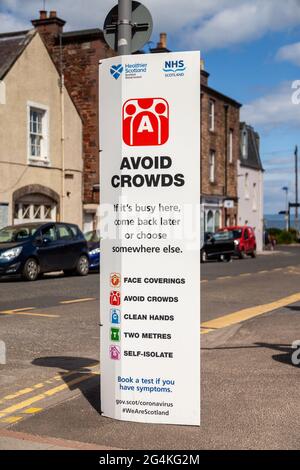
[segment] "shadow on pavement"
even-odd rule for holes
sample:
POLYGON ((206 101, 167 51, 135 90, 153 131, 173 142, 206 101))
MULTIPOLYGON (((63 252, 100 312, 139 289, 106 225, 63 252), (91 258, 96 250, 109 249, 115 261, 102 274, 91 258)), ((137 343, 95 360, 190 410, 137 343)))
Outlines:
POLYGON ((292 311, 299 312, 300 312, 300 306, 288 306, 284 308, 288 309, 292 311))
POLYGON ((95 367, 100 363, 94 359, 78 357, 63 356, 59 357, 44 357, 35 359, 31 362, 34 366, 61 369, 65 370, 58 373, 71 391, 79 390, 95 410, 99 413, 101 413, 100 397, 100 375, 95 372, 95 367))
POLYGON ((252 349, 269 349, 280 352, 280 354, 274 355, 273 354, 272 359, 283 364, 286 364, 295 367, 300 367, 300 342, 297 350, 290 345, 284 344, 260 343, 255 343, 255 344, 247 346, 217 347, 213 347, 201 348, 201 350, 207 350, 205 351, 214 350, 229 350, 252 349), (295 359, 299 361, 299 364, 293 362, 292 357, 295 353, 295 359))

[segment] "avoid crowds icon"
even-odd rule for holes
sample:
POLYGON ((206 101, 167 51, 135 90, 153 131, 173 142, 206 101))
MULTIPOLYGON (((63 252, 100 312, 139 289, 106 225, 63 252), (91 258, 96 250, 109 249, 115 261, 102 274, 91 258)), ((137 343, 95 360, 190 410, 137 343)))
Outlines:
POLYGON ((123 107, 123 142, 129 146, 157 146, 165 144, 169 138, 169 106, 167 101, 162 98, 145 98, 141 99, 131 99, 126 101, 123 107))

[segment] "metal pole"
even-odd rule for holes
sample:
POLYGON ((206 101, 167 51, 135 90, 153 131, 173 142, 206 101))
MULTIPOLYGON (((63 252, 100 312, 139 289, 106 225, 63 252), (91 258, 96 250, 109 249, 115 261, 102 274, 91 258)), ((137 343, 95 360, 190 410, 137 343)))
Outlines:
POLYGON ((288 199, 288 188, 286 191, 286 230, 289 231, 289 214, 288 210, 289 212, 288 199))
POLYGON ((119 0, 118 3, 118 51, 119 55, 127 55, 131 54, 132 29, 132 0, 119 0))
POLYGON ((296 146, 295 151, 295 195, 296 201, 295 218, 295 227, 297 231, 298 229, 298 146, 296 146))

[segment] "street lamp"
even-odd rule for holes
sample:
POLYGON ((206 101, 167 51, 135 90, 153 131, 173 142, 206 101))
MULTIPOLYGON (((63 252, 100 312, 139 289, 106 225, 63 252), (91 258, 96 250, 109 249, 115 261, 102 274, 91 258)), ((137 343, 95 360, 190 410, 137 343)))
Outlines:
POLYGON ((285 214, 286 228, 287 232, 289 229, 289 219, 288 214, 289 210, 288 201, 288 196, 289 188, 286 186, 281 189, 286 193, 286 209, 285 214))

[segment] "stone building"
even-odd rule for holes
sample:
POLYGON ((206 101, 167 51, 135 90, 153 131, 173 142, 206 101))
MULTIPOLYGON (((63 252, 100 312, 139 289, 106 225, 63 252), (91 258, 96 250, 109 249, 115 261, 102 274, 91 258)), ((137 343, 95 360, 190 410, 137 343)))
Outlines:
POLYGON ((10 224, 19 224, 24 222, 65 221, 82 225, 82 122, 75 106, 63 84, 60 76, 38 32, 34 30, 0 34, 0 208, 0 227, 10 224))
MULTIPOLYGON (((204 63, 202 60, 201 65, 201 201, 204 230, 213 232, 223 226, 237 224, 238 199, 237 182, 237 169, 240 152, 240 112, 241 104, 229 97, 210 87, 208 83, 209 73, 204 70, 204 63)), ((170 52, 167 46, 167 33, 161 33, 160 40, 155 48, 151 49, 151 53, 163 53, 170 52)))
POLYGON ((40 11, 40 18, 32 21, 33 25, 42 37, 49 52, 58 70, 62 71, 64 75, 65 85, 82 119, 83 125, 83 163, 84 167, 83 178, 83 226, 85 231, 91 230, 96 227, 96 217, 99 200, 99 112, 99 81, 98 76, 99 60, 113 55, 113 51, 107 46, 104 40, 103 33, 100 29, 92 29, 68 32, 63 31, 65 21, 57 17, 57 13, 53 10, 49 14, 45 11, 40 11))
MULTIPOLYGON (((63 32, 65 21, 57 17, 56 12, 51 11, 49 17, 46 11, 40 11, 40 19, 31 21, 43 38, 48 49, 57 67, 63 70, 65 78, 65 84, 83 120, 84 190, 83 208, 84 212, 84 226, 85 230, 91 229, 95 226, 97 206, 99 199, 99 149, 98 126, 99 121, 98 108, 98 64, 101 59, 111 57, 114 53, 105 43, 103 33, 100 29, 95 29, 71 32, 63 32)), ((206 230, 215 230, 219 227, 237 222, 237 164, 239 157, 239 112, 241 104, 208 86, 209 73, 202 69, 201 74, 202 89, 201 96, 202 105, 201 126, 202 135, 201 166, 202 175, 201 182, 201 199, 206 230)), ((169 52, 167 45, 167 35, 162 33, 157 47, 151 49, 151 53, 169 52)))
POLYGON ((241 137, 240 155, 238 167, 238 194, 239 198, 238 219, 238 225, 250 225, 255 230, 257 245, 257 252, 263 251, 263 232, 264 220, 263 191, 264 171, 260 156, 260 141, 259 134, 250 126, 245 123, 241 123, 240 129, 241 137))
POLYGON ((203 68, 202 62, 201 79, 201 201, 204 219, 205 231, 213 232, 222 227, 236 224, 238 207, 237 174, 237 168, 240 152, 240 103, 212 88, 208 84, 209 75, 203 68))

